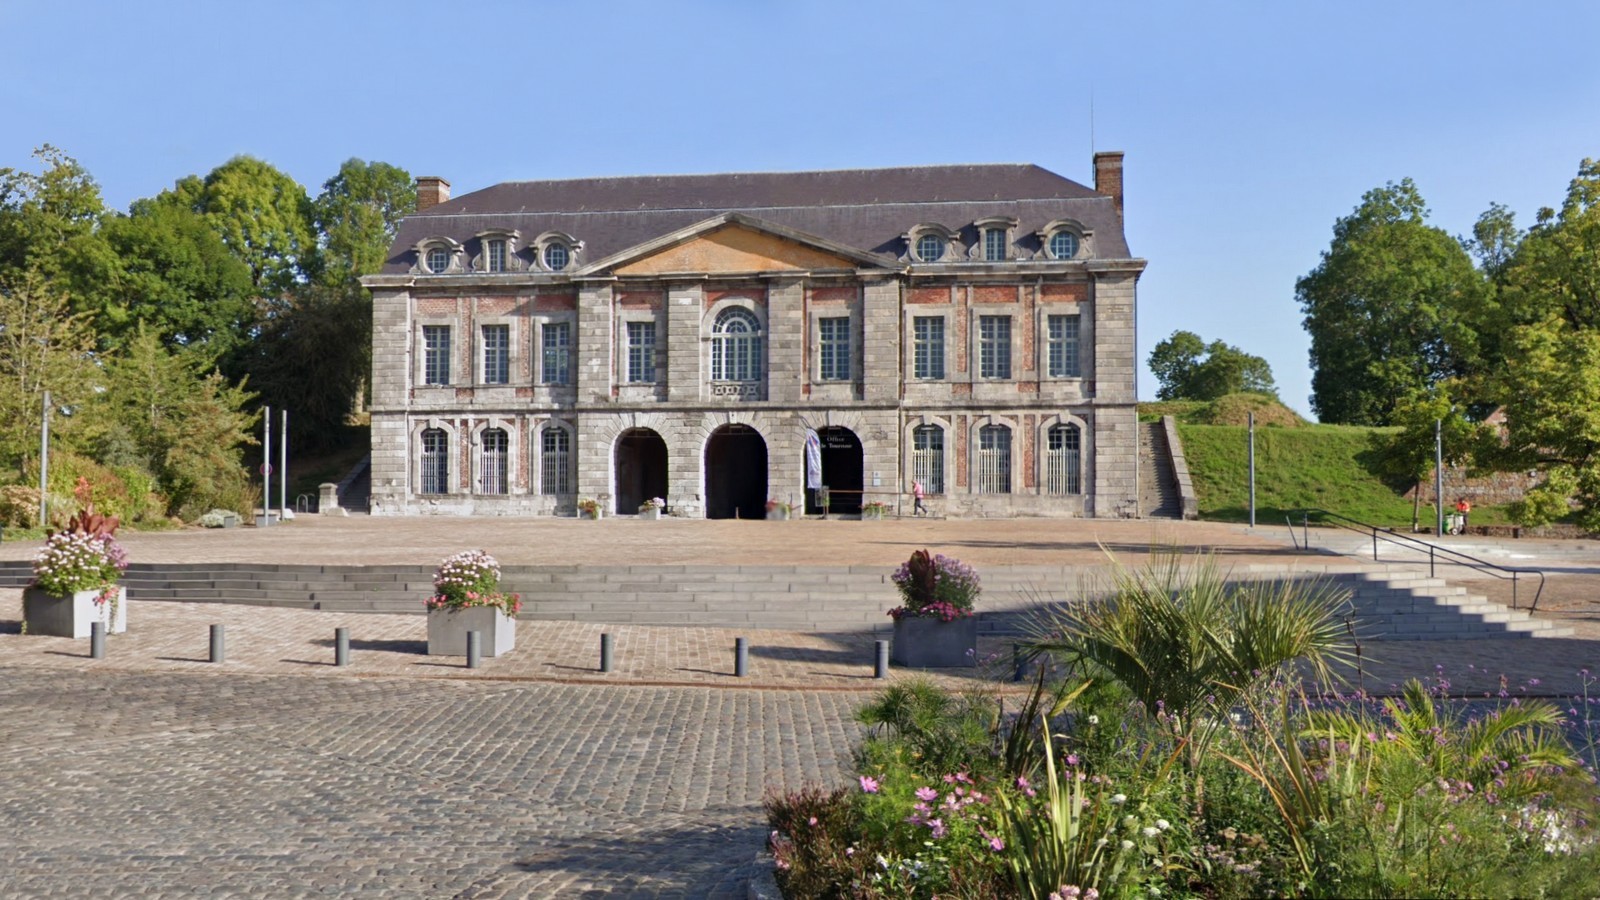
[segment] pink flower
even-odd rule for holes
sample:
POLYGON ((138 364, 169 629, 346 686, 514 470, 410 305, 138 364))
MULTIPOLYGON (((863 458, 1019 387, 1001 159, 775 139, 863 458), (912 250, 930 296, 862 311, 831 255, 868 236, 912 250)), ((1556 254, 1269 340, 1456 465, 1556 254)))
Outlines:
POLYGON ((921 800, 925 802, 931 802, 938 798, 938 793, 934 789, 927 787, 922 787, 915 790, 915 795, 921 800))
POLYGON ((860 776, 859 781, 861 790, 866 793, 878 793, 880 786, 879 782, 869 776, 860 776))
POLYGON ((998 852, 1004 850, 1005 844, 1003 840, 997 836, 990 836, 988 843, 992 850, 998 852))

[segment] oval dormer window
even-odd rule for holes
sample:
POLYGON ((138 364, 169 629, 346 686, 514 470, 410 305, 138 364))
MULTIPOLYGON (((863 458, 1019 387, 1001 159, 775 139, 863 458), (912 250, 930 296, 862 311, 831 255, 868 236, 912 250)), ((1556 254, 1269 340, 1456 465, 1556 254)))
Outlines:
POLYGON ((945 239, 939 235, 931 234, 925 234, 918 238, 916 250, 918 259, 923 262, 935 262, 943 257, 946 247, 945 239))
POLYGON ((1049 245, 1051 256, 1056 259, 1072 259, 1077 255, 1079 247, 1079 240, 1076 234, 1065 230, 1057 232, 1051 236, 1049 245))
POLYGON ((445 272, 449 268, 450 256, 449 251, 442 247, 434 247, 427 250, 426 263, 428 271, 436 274, 445 272))
POLYGON ((570 255, 568 248, 564 244, 557 242, 552 242, 545 247, 544 254, 544 260, 546 268, 551 271, 562 271, 569 265, 570 255))

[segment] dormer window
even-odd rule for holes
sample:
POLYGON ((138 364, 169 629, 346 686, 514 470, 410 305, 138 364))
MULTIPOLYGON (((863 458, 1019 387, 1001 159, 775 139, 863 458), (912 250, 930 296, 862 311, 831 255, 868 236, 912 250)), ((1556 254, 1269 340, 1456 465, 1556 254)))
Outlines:
POLYGON ((413 246, 417 261, 411 270, 413 274, 436 275, 463 272, 461 254, 463 248, 461 244, 447 237, 436 236, 423 239, 413 246))
POLYGON ((971 258, 987 262, 1006 262, 1012 257, 1013 233, 1018 223, 1014 217, 997 216, 977 220, 974 224, 978 239, 970 254, 971 258))
POLYGON ((1054 260, 1072 260, 1085 253, 1087 240, 1091 237, 1091 233, 1083 229, 1081 225, 1074 220, 1064 219, 1050 222, 1038 234, 1042 245, 1040 256, 1054 260))
POLYGON ((486 271, 493 273, 498 273, 506 271, 507 242, 503 239, 488 239, 485 249, 485 255, 486 271))
POLYGON ((535 241, 535 258, 540 268, 544 271, 553 273, 565 271, 581 262, 582 243, 566 233, 552 231, 541 234, 535 241))
POLYGON ((436 246, 427 250, 426 265, 429 272, 435 274, 444 273, 449 268, 450 254, 444 247, 436 246))
POLYGON ((916 226, 905 235, 908 262, 932 263, 948 261, 951 257, 951 248, 955 241, 956 235, 942 225, 929 223, 916 226))
POLYGON ((478 254, 472 261, 473 271, 488 273, 504 273, 522 269, 521 261, 516 255, 518 247, 519 231, 491 228, 475 235, 478 241, 478 254))

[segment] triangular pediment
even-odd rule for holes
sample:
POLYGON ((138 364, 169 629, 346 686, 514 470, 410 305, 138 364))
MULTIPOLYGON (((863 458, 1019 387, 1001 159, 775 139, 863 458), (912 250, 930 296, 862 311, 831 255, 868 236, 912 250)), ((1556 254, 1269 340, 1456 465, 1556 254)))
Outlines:
POLYGON ((642 276, 692 273, 703 274, 741 274, 771 272, 852 269, 884 266, 886 261, 871 254, 749 217, 732 213, 718 216, 599 261, 586 268, 591 272, 607 271, 620 276, 642 276))

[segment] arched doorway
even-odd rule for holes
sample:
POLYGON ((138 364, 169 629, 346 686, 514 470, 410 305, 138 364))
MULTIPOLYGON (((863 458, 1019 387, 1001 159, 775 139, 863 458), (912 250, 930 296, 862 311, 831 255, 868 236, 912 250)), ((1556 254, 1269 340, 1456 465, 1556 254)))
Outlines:
MULTIPOLYGON (((833 513, 860 513, 864 480, 864 456, 862 444, 853 431, 840 425, 816 429, 819 438, 822 483, 830 489, 829 511, 833 513)), ((821 513, 823 508, 817 502, 816 491, 807 490, 806 495, 806 512, 810 514, 821 513)))
POLYGON ((622 433, 616 442, 614 461, 615 486, 615 513, 620 514, 635 514, 646 499, 655 498, 667 499, 667 447, 659 434, 649 428, 632 428, 622 433))
POLYGON ((753 427, 741 424, 730 424, 717 428, 707 440, 704 456, 704 470, 707 504, 707 517, 713 519, 733 518, 760 519, 765 518, 765 503, 767 499, 767 449, 765 439, 753 427))

